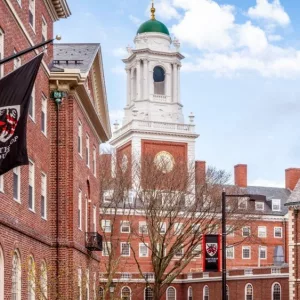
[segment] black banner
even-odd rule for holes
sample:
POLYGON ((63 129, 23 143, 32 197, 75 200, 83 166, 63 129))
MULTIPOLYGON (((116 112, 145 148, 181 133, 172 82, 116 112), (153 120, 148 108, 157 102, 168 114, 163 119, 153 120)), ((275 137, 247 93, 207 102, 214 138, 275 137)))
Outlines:
POLYGON ((204 235, 203 238, 203 272, 218 272, 220 269, 220 240, 219 235, 204 235))
POLYGON ((41 54, 0 80, 0 176, 13 168, 21 165, 25 165, 29 163, 27 154, 26 139, 27 116, 30 102, 31 95, 34 84, 43 56, 43 54, 41 54))

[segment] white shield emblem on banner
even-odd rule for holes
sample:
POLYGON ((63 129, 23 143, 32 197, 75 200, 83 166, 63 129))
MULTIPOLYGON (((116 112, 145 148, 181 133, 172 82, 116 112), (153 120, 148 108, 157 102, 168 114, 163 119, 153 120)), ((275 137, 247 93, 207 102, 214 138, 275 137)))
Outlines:
POLYGON ((216 243, 206 243, 206 252, 212 257, 217 253, 218 249, 218 244, 216 243))
POLYGON ((0 142, 4 143, 6 142, 13 136, 20 117, 20 105, 14 105, 16 106, 12 106, 0 107, 0 142))

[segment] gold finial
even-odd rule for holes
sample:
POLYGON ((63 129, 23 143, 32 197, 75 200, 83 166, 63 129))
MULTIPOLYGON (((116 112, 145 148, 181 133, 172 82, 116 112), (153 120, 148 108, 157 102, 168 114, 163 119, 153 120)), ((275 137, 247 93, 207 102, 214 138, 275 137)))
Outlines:
POLYGON ((151 10, 151 19, 154 20, 155 20, 155 10, 156 12, 154 5, 154 0, 152 0, 152 6, 150 12, 151 10))

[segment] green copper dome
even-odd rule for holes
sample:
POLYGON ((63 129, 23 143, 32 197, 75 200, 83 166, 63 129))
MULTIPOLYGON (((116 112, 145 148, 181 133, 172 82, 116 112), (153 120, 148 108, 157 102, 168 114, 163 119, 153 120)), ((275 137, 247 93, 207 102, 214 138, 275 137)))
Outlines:
POLYGON ((170 36, 168 28, 162 23, 158 21, 155 19, 151 19, 141 25, 138 30, 137 33, 138 34, 150 32, 153 32, 162 33, 170 36))

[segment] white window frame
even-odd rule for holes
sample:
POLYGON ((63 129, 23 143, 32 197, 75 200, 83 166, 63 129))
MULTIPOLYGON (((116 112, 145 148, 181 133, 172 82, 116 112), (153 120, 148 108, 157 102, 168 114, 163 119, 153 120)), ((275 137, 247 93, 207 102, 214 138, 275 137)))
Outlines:
POLYGON ((35 300, 36 297, 35 292, 36 291, 35 284, 35 265, 34 258, 31 256, 29 257, 27 274, 28 276, 27 280, 28 286, 28 300, 35 300))
MULTIPOLYGON (((48 38, 48 26, 46 20, 44 16, 42 16, 42 41, 46 41, 48 38)), ((47 46, 44 46, 43 49, 44 49, 44 53, 48 54, 47 53, 47 46)))
POLYGON ((183 227, 183 223, 174 223, 174 235, 180 235, 182 233, 183 227))
MULTIPOLYGON (((126 286, 123 286, 121 290, 121 298, 122 300, 124 296, 123 295, 123 291, 124 289, 128 289, 130 294, 129 300, 133 299, 132 298, 131 295, 132 297, 132 292, 130 287, 126 286)), ((126 299, 128 299, 127 297, 126 299)))
POLYGON ((146 221, 139 221, 139 234, 148 234, 148 230, 147 223, 146 221), (144 227, 144 231, 143 229, 144 227))
POLYGON ((169 286, 166 291, 167 299, 168 300, 174 300, 172 299, 176 300, 177 298, 177 291, 175 287, 171 286, 169 286), (169 295, 170 294, 168 294, 170 289, 174 290, 175 294, 175 298, 170 298, 169 295))
MULTIPOLYGON (((4 52, 5 40, 5 36, 4 32, 0 26, 0 60, 4 58, 4 52)), ((4 64, 0 65, 0 77, 1 79, 4 75, 4 64)))
POLYGON ((32 116, 30 113, 30 109, 28 112, 28 114, 30 118, 34 123, 35 121, 35 96, 36 92, 35 89, 35 85, 34 85, 32 90, 31 97, 32 112, 32 116))
POLYGON ((120 223, 120 232, 123 233, 131 233, 131 230, 130 221, 126 220, 121 220, 120 223), (124 231, 123 227, 124 228, 125 227, 130 229, 128 231, 124 231))
POLYGON ((280 300, 282 299, 282 287, 280 283, 279 282, 275 282, 272 284, 271 295, 271 299, 273 300, 274 298, 274 288, 276 284, 278 284, 280 288, 280 300))
POLYGON ((0 178, 0 192, 3 193, 4 193, 4 175, 1 175, 0 178))
POLYGON ((21 300, 22 284, 22 267, 21 262, 20 255, 18 250, 15 250, 13 255, 13 259, 12 261, 13 265, 12 276, 11 274, 12 286, 12 294, 14 286, 16 288, 15 290, 16 300, 21 300), (16 268, 14 269, 14 262, 16 256, 16 268), (14 285, 13 283, 14 279, 16 284, 14 285), (14 271, 15 269, 15 277, 14 275, 14 271))
POLYGON ((159 222, 159 233, 161 234, 165 234, 166 232, 166 222, 159 222))
POLYGON ((201 244, 197 244, 196 246, 192 251, 192 255, 195 255, 194 258, 200 258, 201 256, 201 244), (197 253, 196 255, 194 254, 197 253))
MULTIPOLYGON (((18 69, 20 67, 22 63, 21 57, 20 56, 15 58, 14 58, 13 62, 14 68, 14 70, 18 69)), ((14 54, 17 54, 17 52, 14 48, 14 54)))
POLYGON ((251 259, 251 246, 242 246, 242 259, 251 259), (244 254, 244 248, 245 250, 248 249, 249 251, 249 257, 245 257, 244 254))
POLYGON ((95 146, 93 146, 93 174, 96 178, 97 176, 97 158, 96 160, 97 155, 97 151, 95 146))
POLYGON ((258 201, 256 201, 255 204, 255 210, 260 211, 264 211, 264 202, 258 201), (259 208, 259 205, 262 205, 262 208, 259 208))
POLYGON ((32 25, 29 21, 29 24, 35 33, 36 17, 36 5, 35 0, 29 0, 29 7, 28 12, 31 12, 33 17, 33 23, 32 25))
POLYGON ((88 134, 86 134, 86 149, 85 153, 86 157, 86 165, 89 169, 90 167, 90 138, 88 134))
POLYGON ((279 211, 280 213, 281 209, 281 199, 272 199, 272 211, 279 211), (279 208, 280 209, 274 209, 274 206, 277 206, 278 204, 279 208))
MULTIPOLYGON (((33 212, 35 212, 35 165, 33 161, 31 160, 29 160, 29 176, 28 189, 30 185, 32 188, 32 207, 29 207, 29 210, 33 212)), ((29 194, 28 196, 28 202, 29 200, 29 194)), ((28 204, 29 206, 29 201, 28 204)))
POLYGON ((79 300, 82 300, 82 272, 81 268, 78 268, 78 282, 79 296, 79 300))
POLYGON ((85 232, 89 232, 88 227, 89 224, 88 223, 89 219, 88 221, 88 199, 89 198, 85 197, 85 232))
POLYGON ((209 299, 209 286, 207 285, 206 284, 203 288, 203 300, 209 299))
POLYGON ((184 255, 184 245, 181 245, 181 248, 177 250, 179 251, 175 252, 174 257, 175 259, 179 259, 183 257, 184 255), (180 249, 182 254, 180 255, 178 255, 180 249))
POLYGON ((102 218, 101 223, 102 231, 105 233, 111 233, 111 220, 103 219, 102 218))
POLYGON ((82 192, 79 188, 78 197, 78 229, 82 231, 82 192))
POLYGON ((41 207, 41 215, 43 219, 47 220, 47 176, 46 174, 42 172, 41 175, 41 203, 42 201, 42 197, 44 197, 44 217, 43 215, 42 208, 42 204, 41 207))
POLYGON ((42 102, 41 117, 43 112, 44 116, 44 123, 43 125, 42 122, 42 117, 41 120, 41 131, 46 137, 47 135, 47 98, 43 93, 42 96, 42 102), (43 126, 44 124, 44 129, 43 131, 43 126))
POLYGON ((120 253, 122 257, 130 257, 130 253, 131 251, 130 247, 130 243, 126 242, 121 242, 120 245, 120 253), (123 251, 123 246, 126 245, 128 246, 128 254, 124 254, 123 251))
POLYGON ((238 209, 242 210, 246 210, 248 206, 248 199, 246 198, 238 198, 238 209), (243 204, 245 204, 245 207, 243 207, 243 204))
POLYGON ((235 257, 235 250, 234 246, 227 246, 226 249, 226 259, 234 259, 235 257), (232 249, 232 253, 231 251, 232 254, 232 257, 229 257, 228 254, 229 249, 232 249))
POLYGON ((242 227, 242 235, 243 237, 247 237, 251 236, 251 230, 250 226, 246 226, 242 227), (249 228, 249 235, 244 235, 244 228, 249 228))
POLYGON ((245 296, 245 300, 247 300, 247 287, 250 285, 252 289, 251 288, 252 292, 252 295, 251 293, 252 300, 253 300, 254 291, 253 286, 251 283, 247 283, 245 286, 245 293, 244 291, 245 296))
POLYGON ((22 2, 21 1, 23 0, 17 0, 17 2, 22 9, 22 2))
POLYGON ((111 251, 111 242, 103 242, 103 247, 102 256, 109 256, 109 255, 111 251))
POLYGON ((97 208, 95 204, 93 207, 93 228, 94 232, 97 232, 97 208))
POLYGON ((226 225, 226 229, 227 237, 234 237, 234 229, 233 231, 234 227, 233 225, 226 225))
POLYGON ((280 227, 274 227, 274 238, 281 238, 284 236, 282 234, 283 230, 282 229, 284 228, 280 227), (278 236, 276 236, 276 229, 280 229, 280 237, 278 236))
POLYGON ((147 257, 149 256, 149 252, 148 243, 139 243, 139 257, 147 257), (142 253, 141 248, 143 248, 143 246, 146 250, 146 252, 144 256, 142 253))
POLYGON ((261 238, 267 238, 267 227, 265 226, 258 226, 258 237, 261 238))
POLYGON ((82 123, 79 119, 78 124, 78 137, 77 139, 78 145, 77 145, 79 149, 78 149, 79 151, 78 152, 82 159, 82 123))
POLYGON ((262 260, 267 260, 267 246, 259 246, 259 259, 262 260), (261 256, 262 250, 265 251, 265 258, 262 258, 261 256))
MULTIPOLYGON (((14 197, 14 195, 13 195, 13 199, 18 202, 21 203, 21 171, 20 166, 13 168, 13 173, 18 176, 17 180, 17 184, 18 192, 17 198, 14 197)), ((13 189, 14 187, 14 182, 13 184, 13 189)), ((14 194, 14 192, 12 193, 14 194)))

